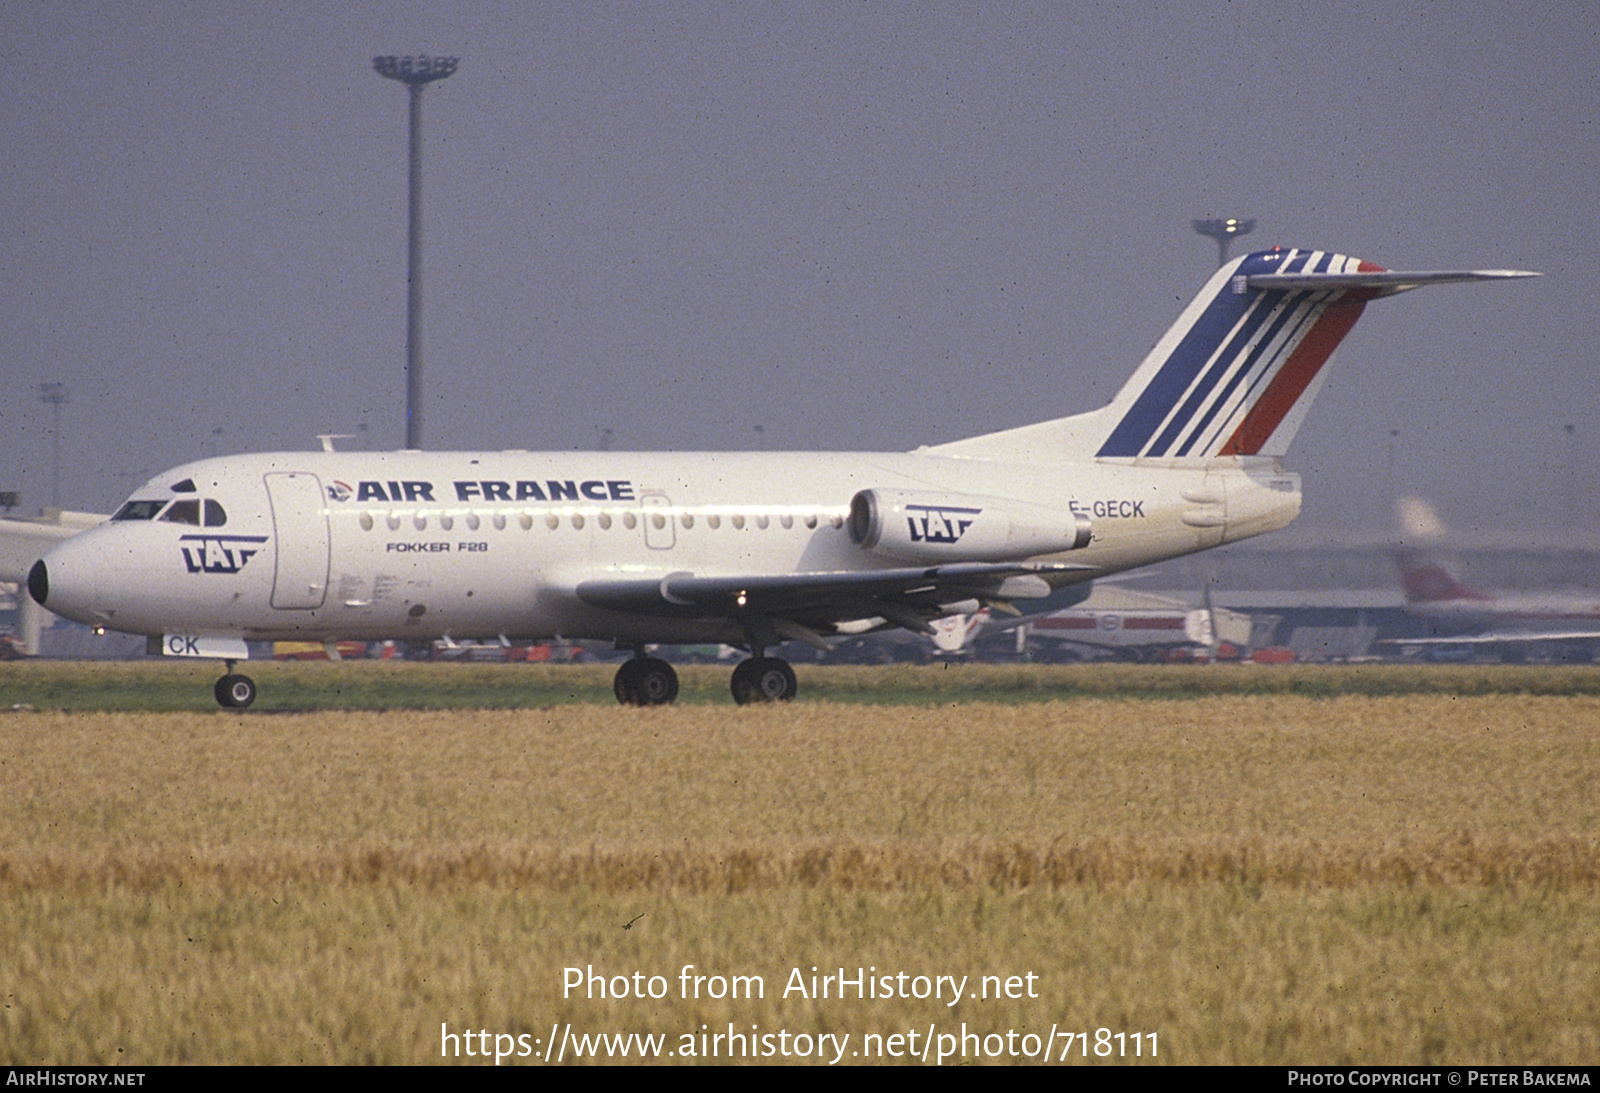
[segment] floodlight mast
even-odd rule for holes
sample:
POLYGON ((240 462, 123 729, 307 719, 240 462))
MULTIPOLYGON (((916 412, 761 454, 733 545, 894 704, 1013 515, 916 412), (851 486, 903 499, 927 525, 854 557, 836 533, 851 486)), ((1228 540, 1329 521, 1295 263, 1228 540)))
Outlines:
POLYGON ((1229 244, 1234 237, 1248 234, 1255 226, 1255 219, 1226 218, 1228 219, 1197 219, 1192 221, 1193 227, 1197 233, 1215 239, 1219 247, 1218 269, 1227 263, 1229 244))
POLYGON ((42 382, 37 385, 39 400, 52 407, 52 446, 53 450, 52 469, 52 506, 58 510, 61 506, 60 489, 60 473, 61 469, 60 438, 61 426, 60 422, 61 406, 71 402, 66 385, 60 382, 42 382))
POLYGON ((426 55, 398 57, 390 55, 374 57, 374 69, 382 76, 405 84, 409 92, 409 204, 407 326, 406 340, 407 370, 406 449, 420 449, 422 445, 421 279, 421 93, 427 84, 448 77, 456 71, 459 59, 454 57, 430 57, 426 55))

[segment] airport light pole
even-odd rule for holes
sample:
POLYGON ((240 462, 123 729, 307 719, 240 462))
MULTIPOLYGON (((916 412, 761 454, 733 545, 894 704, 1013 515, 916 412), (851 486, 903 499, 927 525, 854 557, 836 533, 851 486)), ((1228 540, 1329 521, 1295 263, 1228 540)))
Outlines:
POLYGON ((53 459, 52 507, 59 510, 61 506, 60 495, 60 470, 61 466, 60 443, 60 427, 61 406, 70 402, 66 384, 58 382, 38 383, 38 397, 41 402, 51 405, 53 414, 52 431, 53 459))
POLYGON ((1398 492, 1396 476, 1396 447, 1400 433, 1399 429, 1389 429, 1388 440, 1386 447, 1386 468, 1388 501, 1392 504, 1398 500, 1398 492))
POLYGON ((1574 530, 1574 516, 1577 505, 1575 482, 1575 465, 1573 457, 1575 425, 1570 422, 1562 426, 1565 439, 1564 450, 1563 487, 1563 531, 1569 534, 1574 530))
POLYGON ((458 66, 458 58, 429 57, 425 55, 400 57, 390 55, 374 57, 374 69, 382 76, 405 84, 409 92, 409 221, 408 238, 407 363, 406 449, 422 448, 421 270, 421 96, 426 84, 451 76, 458 66))
POLYGON ((1195 232, 1217 241, 1219 248, 1218 269, 1227 263, 1229 244, 1234 237, 1247 234, 1253 230, 1256 222, 1252 219, 1228 218, 1224 219, 1197 219, 1192 222, 1195 232))

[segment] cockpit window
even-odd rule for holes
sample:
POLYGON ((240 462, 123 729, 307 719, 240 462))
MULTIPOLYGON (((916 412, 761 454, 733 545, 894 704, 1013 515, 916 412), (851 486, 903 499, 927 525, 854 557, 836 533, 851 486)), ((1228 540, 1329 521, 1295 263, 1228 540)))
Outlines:
POLYGON ((110 519, 114 521, 135 520, 152 520, 167 502, 161 500, 130 500, 110 519))
POLYGON ((196 499, 186 499, 173 502, 167 510, 161 515, 160 520, 166 522, 200 526, 201 520, 200 501, 196 499))
POLYGON ((212 499, 181 499, 170 503, 160 500, 130 500, 112 517, 113 521, 158 519, 162 522, 199 526, 209 527, 220 527, 226 524, 227 518, 224 506, 212 499))

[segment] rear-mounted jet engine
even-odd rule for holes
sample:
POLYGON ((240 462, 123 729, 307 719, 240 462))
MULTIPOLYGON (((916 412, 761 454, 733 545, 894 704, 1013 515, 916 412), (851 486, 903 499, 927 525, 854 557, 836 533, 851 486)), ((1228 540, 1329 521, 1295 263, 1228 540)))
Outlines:
POLYGON ((936 564, 969 560, 1000 561, 1056 554, 1085 547, 1092 539, 1089 518, 1065 509, 1059 510, 993 497, 967 494, 875 489, 860 491, 852 498, 848 528, 852 542, 873 554, 917 564, 936 564))

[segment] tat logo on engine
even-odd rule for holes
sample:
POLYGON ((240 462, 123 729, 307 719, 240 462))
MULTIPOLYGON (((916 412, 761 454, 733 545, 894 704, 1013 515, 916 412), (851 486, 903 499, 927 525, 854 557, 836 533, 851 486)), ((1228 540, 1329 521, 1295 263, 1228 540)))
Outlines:
POLYGON ((982 512, 981 508, 952 507, 908 504, 906 508, 910 538, 912 543, 925 542, 934 544, 951 545, 957 543, 982 512))

